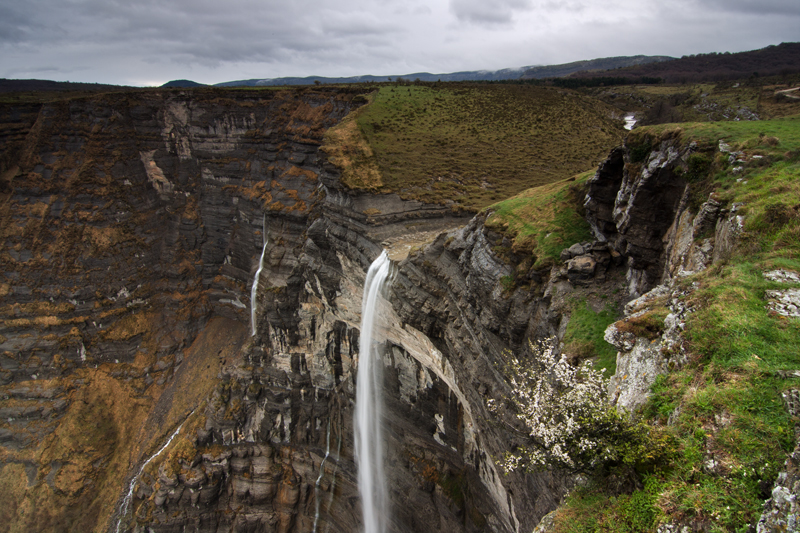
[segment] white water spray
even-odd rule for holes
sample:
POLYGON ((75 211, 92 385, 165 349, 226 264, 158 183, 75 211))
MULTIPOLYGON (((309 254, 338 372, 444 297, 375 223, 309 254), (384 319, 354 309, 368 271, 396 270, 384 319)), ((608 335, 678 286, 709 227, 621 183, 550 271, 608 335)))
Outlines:
POLYGON ((258 268, 254 278, 251 290, 251 336, 256 336, 256 321, 257 305, 256 301, 259 281, 264 264, 268 241, 266 233, 265 217, 262 221, 262 228, 263 246, 258 268))
POLYGON ((321 483, 324 473, 324 466, 329 457, 330 453, 331 420, 329 418, 327 426, 326 447, 326 452, 324 457, 320 464, 320 472, 315 484, 315 517, 314 519, 312 533, 316 533, 320 514, 320 494, 319 494, 321 483))
POLYGON ((391 261, 385 251, 371 264, 366 277, 363 294, 355 411, 355 454, 358 470, 359 491, 361 496, 364 528, 365 533, 382 533, 386 532, 387 514, 386 482, 383 467, 382 435, 380 427, 382 407, 382 363, 379 352, 373 345, 373 330, 379 314, 380 297, 390 273, 391 261))
MULTIPOLYGON (((186 418, 172 434, 163 446, 142 464, 137 473, 133 478, 130 483, 128 491, 120 507, 119 516, 116 529, 116 533, 120 532, 121 525, 128 511, 128 508, 133 495, 134 488, 145 468, 150 462, 162 453, 179 433, 186 420, 186 418)), ((193 410, 187 417, 191 416, 194 412, 193 410)))

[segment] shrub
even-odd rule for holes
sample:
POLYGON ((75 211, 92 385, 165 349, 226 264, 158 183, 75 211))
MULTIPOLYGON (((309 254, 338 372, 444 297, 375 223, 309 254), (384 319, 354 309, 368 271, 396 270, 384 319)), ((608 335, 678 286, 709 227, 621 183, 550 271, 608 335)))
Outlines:
POLYGON ((699 181, 707 178, 711 169, 712 161, 707 155, 699 153, 692 153, 688 158, 686 176, 689 181, 699 181))
POLYGON ((640 163, 644 162, 652 150, 653 149, 651 136, 646 136, 638 143, 630 146, 630 163, 640 163))
MULTIPOLYGON (((574 472, 595 472, 608 466, 623 465, 634 467, 654 460, 648 429, 646 425, 631 422, 628 417, 607 403, 607 383, 602 374, 588 362, 578 367, 571 366, 565 357, 557 354, 555 338, 530 344, 532 355, 526 360, 511 356, 508 370, 513 391, 508 400, 516 411, 516 416, 523 424, 526 444, 506 453, 501 465, 506 472, 554 467, 574 472)), ((497 414, 501 407, 492 400, 487 400, 488 408, 497 414)))

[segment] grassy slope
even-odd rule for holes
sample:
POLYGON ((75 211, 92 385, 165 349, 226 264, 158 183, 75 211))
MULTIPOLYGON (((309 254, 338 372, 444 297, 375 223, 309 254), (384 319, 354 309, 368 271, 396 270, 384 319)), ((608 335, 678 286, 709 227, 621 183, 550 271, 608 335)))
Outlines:
MULTIPOLYGON (((622 138, 621 121, 611 119, 614 109, 594 99, 570 91, 519 85, 486 85, 445 84, 437 86, 412 85, 382 86, 372 97, 372 102, 356 116, 360 142, 353 141, 353 133, 337 135, 337 127, 326 138, 326 151, 342 154, 361 143, 371 150, 354 149, 354 157, 378 168, 379 176, 371 171, 363 173, 369 178, 345 182, 352 187, 387 192, 398 192, 404 197, 444 203, 451 201, 468 208, 478 209, 534 186, 558 181, 596 165, 622 138)), ((354 125, 346 121, 340 127, 352 130, 354 125)))
MULTIPOLYGON (((779 267, 800 272, 800 217, 794 208, 800 199, 800 117, 772 121, 682 124, 682 138, 705 147, 715 147, 720 138, 749 155, 762 155, 764 159, 750 159, 743 172, 735 174, 726 157, 715 156, 705 183, 729 206, 740 201, 745 218, 745 231, 737 254, 732 258, 684 281, 697 284, 697 290, 688 298, 697 311, 689 317, 686 334, 693 361, 683 369, 658 379, 643 415, 653 427, 666 427, 672 443, 671 460, 642 474, 644 489, 615 497, 606 493, 601 482, 574 493, 558 514, 556 531, 649 531, 659 523, 696 521, 713 531, 745 531, 760 515, 762 503, 793 444, 793 425, 783 406, 781 391, 800 386, 796 379, 781 378, 777 371, 800 369, 796 343, 800 335, 800 322, 771 313, 765 307, 765 290, 788 287, 764 279, 763 272, 779 267)), ((637 135, 658 135, 664 126, 637 130, 637 135)))
POLYGON ((591 240, 591 234, 588 224, 576 207, 576 198, 586 181, 594 174, 590 170, 569 179, 529 189, 511 198, 495 203, 487 209, 492 212, 485 224, 492 229, 503 232, 511 237, 515 251, 529 252, 535 255, 537 266, 550 266, 558 260, 561 250, 577 242, 591 240))

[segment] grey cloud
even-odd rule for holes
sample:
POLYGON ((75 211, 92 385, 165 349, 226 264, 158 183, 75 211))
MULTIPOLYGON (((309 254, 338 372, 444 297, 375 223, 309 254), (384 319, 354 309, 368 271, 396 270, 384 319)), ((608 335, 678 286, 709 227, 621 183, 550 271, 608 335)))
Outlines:
POLYGON ((586 5, 581 2, 574 2, 563 0, 553 0, 549 1, 543 2, 538 6, 545 11, 568 11, 572 13, 580 12, 586 10, 586 5))
POLYGON ((532 6, 530 0, 450 0, 449 9, 459 20, 480 25, 505 25, 511 23, 515 12, 529 10, 532 6))
POLYGON ((355 75, 368 73, 394 75, 423 70, 439 72, 503 68, 530 64, 557 63, 604 56, 642 53, 676 55, 714 51, 751 49, 796 39, 799 0, 672 0, 526 0, 339 0, 335 3, 317 0, 141 0, 0 0, 0 76, 59 76, 63 79, 122 83, 141 80, 151 83, 184 77, 210 83, 234 79, 296 75, 355 75))
POLYGON ((20 2, 12 5, 0 5, 0 43, 10 43, 19 44, 32 36, 38 30, 42 28, 41 24, 37 22, 35 17, 26 9, 24 3, 20 2))
POLYGON ((737 12, 755 15, 789 15, 800 16, 800 3, 796 0, 761 0, 757 1, 749 0, 710 0, 707 7, 712 7, 717 9, 721 12, 737 12))
POLYGON ((401 29, 395 25, 379 19, 370 14, 360 13, 337 13, 333 12, 326 16, 321 28, 325 34, 339 36, 354 36, 385 35, 401 31, 401 29))
POLYGON ((4 17, 0 27, 8 42, 30 42, 32 46, 91 44, 121 51, 133 46, 136 52, 157 61, 163 56, 174 57, 176 62, 215 66, 223 62, 264 62, 269 64, 296 59, 298 55, 321 53, 328 48, 358 46, 362 43, 379 46, 402 28, 371 13, 358 10, 327 11, 317 2, 306 0, 287 2, 244 0, 230 0, 224 4, 211 0, 165 2, 153 0, 67 0, 53 5, 51 9, 42 9, 46 0, 29 0, 34 5, 26 7, 23 1, 14 17, 4 17), (24 21, 34 20, 34 13, 41 13, 39 34, 35 38, 24 31, 24 21), (63 21, 66 31, 59 29, 63 21))

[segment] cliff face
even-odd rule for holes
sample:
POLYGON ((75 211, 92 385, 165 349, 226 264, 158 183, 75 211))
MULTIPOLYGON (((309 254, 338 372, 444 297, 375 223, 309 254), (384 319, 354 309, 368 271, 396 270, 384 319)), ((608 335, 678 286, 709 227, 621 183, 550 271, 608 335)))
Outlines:
MULTIPOLYGON (((625 284, 633 297, 682 272, 701 268, 723 254, 736 231, 736 217, 707 201, 696 216, 683 173, 692 150, 668 138, 634 163, 629 149, 615 149, 590 182, 586 210, 597 241, 570 247, 561 265, 540 272, 512 254, 508 240, 484 227, 484 214, 469 221, 440 206, 344 189, 320 149, 325 131, 364 100, 358 93, 318 89, 253 94, 243 91, 125 93, 3 111, 0 214, 4 246, 0 258, 0 369, 0 483, 9 503, 0 515, 12 531, 62 528, 67 531, 356 531, 361 519, 353 453, 353 410, 364 272, 386 242, 398 250, 428 234, 441 236, 397 262, 379 335, 385 371, 385 450, 394 531, 528 531, 561 500, 570 480, 556 472, 502 475, 492 461, 517 443, 513 417, 494 421, 485 407, 487 398, 501 400, 510 392, 503 371, 507 350, 526 351, 528 339, 564 334, 571 301, 625 284), (265 249, 255 299, 250 290, 265 249), (250 310, 256 307, 255 335, 251 335, 250 310), (525 282, 510 288, 503 281, 512 278, 525 282)), ((644 389, 617 391, 624 398, 646 393, 649 376, 637 381, 644 389)))
POLYGON ((297 264, 297 243, 306 227, 313 203, 320 198, 322 162, 317 153, 325 130, 351 110, 354 93, 317 91, 301 94, 279 91, 268 97, 232 92, 188 96, 179 92, 114 95, 42 105, 37 111, 7 109, 3 140, 2 197, 2 292, 3 328, 0 343, 4 405, 2 435, 5 480, 27 472, 27 483, 14 482, 6 518, 18 529, 40 529, 50 523, 67 523, 72 530, 104 530, 129 472, 163 436, 214 390, 223 359, 235 361, 249 330, 248 295, 261 247, 266 217, 272 241, 269 261, 275 285, 283 284, 297 264))
POLYGON ((678 287, 673 282, 729 258, 742 228, 742 219, 734 209, 723 209, 713 194, 698 206, 691 186, 693 158, 697 153, 697 144, 684 143, 676 133, 667 131, 658 139, 646 141, 646 150, 629 137, 626 146, 614 149, 589 182, 585 203, 586 217, 596 238, 607 243, 624 258, 628 293, 635 298, 624 307, 624 315, 629 318, 643 316, 657 306, 667 306, 663 330, 656 336, 638 336, 619 323, 606 330, 605 339, 618 350, 616 375, 612 377, 609 387, 612 401, 630 411, 643 404, 657 376, 683 366, 686 360, 682 334, 687 314, 694 311, 681 300, 692 290, 678 287))
MULTIPOLYGON (((2 356, 2 481, 9 504, 2 515, 13 531, 61 527, 70 531, 216 529, 302 531, 354 531, 361 515, 353 462, 352 421, 362 285, 366 268, 380 250, 379 242, 464 224, 448 208, 340 189, 336 171, 318 151, 325 131, 352 109, 356 93, 314 90, 254 96, 239 91, 131 93, 60 102, 25 110, 5 109, 2 172, 2 356), (255 303, 249 300, 264 241, 267 245, 255 303), (256 335, 250 336, 250 306, 256 305, 256 335)), ((501 478, 491 458, 505 449, 503 433, 484 418, 482 387, 497 389, 500 378, 483 355, 454 361, 425 316, 426 308, 411 318, 406 310, 387 315, 382 341, 386 371, 387 465, 394 530, 514 531, 530 527, 552 502, 546 479, 536 485, 521 477, 501 478), (549 494, 538 507, 525 502, 539 491, 549 494)), ((503 265, 491 256, 478 225, 461 236, 474 257, 462 266, 466 276, 489 296, 503 265)), ((481 332, 481 341, 495 357, 506 343, 481 332)), ((524 334, 521 302, 514 333, 517 344, 524 334)), ((496 323, 491 311, 482 312, 483 322, 496 323)), ((463 331, 480 324, 470 315, 463 331)), ((405 286, 410 275, 397 274, 405 286)))

